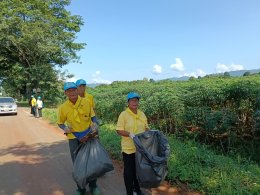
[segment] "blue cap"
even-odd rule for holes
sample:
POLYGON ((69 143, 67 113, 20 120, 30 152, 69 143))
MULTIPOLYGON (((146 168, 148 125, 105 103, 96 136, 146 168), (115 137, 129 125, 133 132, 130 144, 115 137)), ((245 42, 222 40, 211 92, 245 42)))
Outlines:
POLYGON ((64 89, 65 91, 71 88, 77 88, 76 84, 73 82, 68 82, 64 83, 64 89))
POLYGON ((81 79, 80 79, 76 81, 76 84, 77 86, 82 85, 86 85, 87 84, 85 80, 81 79))
POLYGON ((41 96, 38 96, 39 101, 41 98, 41 96))
POLYGON ((136 98, 139 100, 141 98, 138 94, 134 92, 131 92, 127 94, 127 101, 129 101, 129 99, 136 98))

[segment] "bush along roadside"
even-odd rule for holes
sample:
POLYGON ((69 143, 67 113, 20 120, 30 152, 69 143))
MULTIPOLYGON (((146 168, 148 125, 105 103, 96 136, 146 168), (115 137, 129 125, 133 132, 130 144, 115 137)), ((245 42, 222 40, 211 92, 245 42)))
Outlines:
POLYGON ((178 140, 173 136, 169 136, 169 140, 171 148, 171 154, 169 160, 169 170, 168 179, 173 182, 177 180, 188 184, 193 189, 198 190, 204 194, 249 194, 260 194, 260 168, 258 165, 248 161, 239 157, 235 158, 228 157, 215 153, 207 147, 191 141, 182 142, 178 140))

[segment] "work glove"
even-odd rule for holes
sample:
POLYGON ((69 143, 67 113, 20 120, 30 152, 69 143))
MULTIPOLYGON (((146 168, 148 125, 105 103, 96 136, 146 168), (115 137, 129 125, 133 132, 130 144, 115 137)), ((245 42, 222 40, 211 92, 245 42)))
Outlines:
POLYGON ((98 138, 98 132, 97 131, 93 131, 92 129, 92 132, 86 135, 80 139, 80 142, 86 143, 86 141, 90 140, 88 139, 98 138))
POLYGON ((66 126, 65 127, 63 130, 64 130, 64 134, 67 135, 67 134, 72 132, 72 129, 70 127, 66 126))
POLYGON ((129 136, 132 140, 135 136, 135 134, 131 133, 129 133, 129 136))
POLYGON ((94 122, 93 124, 92 122, 91 128, 93 132, 96 131, 98 131, 98 124, 94 122))

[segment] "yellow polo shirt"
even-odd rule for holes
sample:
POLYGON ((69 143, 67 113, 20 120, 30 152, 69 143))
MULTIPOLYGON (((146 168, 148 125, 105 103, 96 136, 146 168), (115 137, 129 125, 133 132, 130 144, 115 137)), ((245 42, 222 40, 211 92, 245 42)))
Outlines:
MULTIPOLYGON (((68 100, 61 105, 58 110, 58 124, 64 124, 66 123, 73 131, 77 132, 81 132, 89 128, 92 122, 90 118, 95 116, 93 109, 93 108, 88 100, 79 96, 78 95, 78 99, 75 105, 70 101, 68 100)), ((71 133, 69 133, 67 137, 70 139, 74 139, 76 137, 71 133)))
POLYGON ((88 99, 92 107, 95 109, 95 106, 94 99, 93 95, 89 94, 86 92, 84 94, 84 98, 88 99))
POLYGON ((32 106, 36 106, 36 99, 34 98, 32 98, 31 103, 32 106))
MULTIPOLYGON (((144 132, 148 127, 147 118, 143 112, 139 110, 138 109, 137 114, 135 114, 128 108, 120 114, 117 123, 116 130, 124 130, 131 133, 136 134, 138 134, 144 132)), ((128 154, 131 154, 136 152, 136 148, 133 141, 130 137, 126 137, 122 136, 121 142, 122 152, 124 152, 128 154)))

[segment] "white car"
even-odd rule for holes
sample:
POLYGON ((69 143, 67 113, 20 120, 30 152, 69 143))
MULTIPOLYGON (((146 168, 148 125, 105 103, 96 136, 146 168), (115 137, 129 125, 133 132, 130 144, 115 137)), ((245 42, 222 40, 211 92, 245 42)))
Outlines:
POLYGON ((15 101, 12 97, 0 97, 0 114, 12 114, 17 115, 17 105, 15 101))

